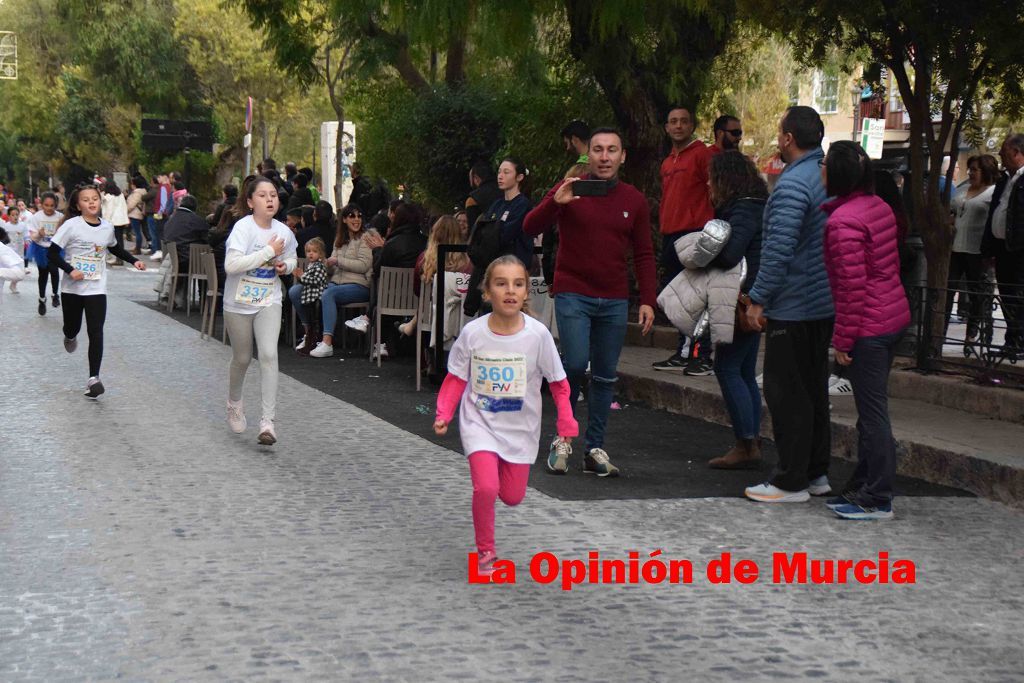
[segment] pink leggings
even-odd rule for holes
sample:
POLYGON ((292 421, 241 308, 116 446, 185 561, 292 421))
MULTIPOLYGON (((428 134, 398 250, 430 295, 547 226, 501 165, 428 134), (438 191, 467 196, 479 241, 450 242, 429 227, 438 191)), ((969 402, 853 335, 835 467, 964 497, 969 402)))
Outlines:
POLYGON ((494 533, 495 501, 499 496, 506 505, 514 506, 520 503, 525 495, 531 465, 510 463, 501 459, 496 452, 485 451, 477 451, 470 454, 468 458, 473 486, 472 512, 478 553, 495 551, 494 533))

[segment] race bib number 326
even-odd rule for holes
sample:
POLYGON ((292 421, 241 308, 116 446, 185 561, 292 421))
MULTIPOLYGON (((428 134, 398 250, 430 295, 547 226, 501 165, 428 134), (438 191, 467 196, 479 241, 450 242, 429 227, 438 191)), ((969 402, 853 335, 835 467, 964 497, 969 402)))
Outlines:
POLYGON ((99 280, 102 275, 104 264, 102 255, 86 255, 73 255, 71 258, 71 264, 72 268, 83 273, 85 280, 99 280))
POLYGON ((518 411, 522 409, 523 400, 526 394, 526 359, 524 354, 493 352, 474 352, 471 359, 472 381, 472 390, 477 396, 477 405, 480 409, 491 412, 518 411))

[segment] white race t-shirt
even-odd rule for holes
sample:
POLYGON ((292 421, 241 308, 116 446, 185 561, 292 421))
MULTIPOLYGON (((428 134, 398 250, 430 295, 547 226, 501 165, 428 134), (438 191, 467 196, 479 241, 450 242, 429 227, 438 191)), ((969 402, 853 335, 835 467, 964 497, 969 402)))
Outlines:
POLYGON ((48 216, 42 211, 38 211, 31 216, 28 222, 29 228, 29 237, 32 242, 45 249, 50 246, 51 241, 63 216, 62 212, 56 211, 52 216, 48 216))
POLYGON ((489 314, 467 324, 451 349, 448 366, 449 372, 469 383, 461 401, 459 427, 465 455, 482 450, 495 452, 504 460, 511 463, 532 464, 538 456, 542 405, 540 390, 543 378, 553 382, 565 379, 566 375, 550 332, 541 323, 524 314, 525 327, 514 335, 502 336, 491 331, 488 326, 489 314))
POLYGON ((8 245, 0 243, 0 268, 6 269, 9 268, 14 268, 21 269, 23 266, 23 259, 15 250, 11 249, 8 245))
POLYGON ((80 215, 66 221, 52 238, 52 242, 65 250, 65 260, 74 268, 85 273, 85 279, 79 281, 73 280, 68 274, 61 278, 61 292, 79 295, 99 295, 106 294, 106 260, 108 247, 116 245, 116 240, 113 226, 107 221, 101 218, 97 225, 91 225, 80 215))
POLYGON ((285 224, 273 219, 269 229, 261 229, 250 214, 239 220, 234 226, 226 242, 226 252, 235 251, 247 256, 263 249, 275 235, 284 240, 285 246, 280 256, 242 274, 227 273, 224 289, 224 310, 232 313, 255 314, 264 307, 282 303, 282 288, 273 264, 296 258, 297 242, 293 233, 285 224))

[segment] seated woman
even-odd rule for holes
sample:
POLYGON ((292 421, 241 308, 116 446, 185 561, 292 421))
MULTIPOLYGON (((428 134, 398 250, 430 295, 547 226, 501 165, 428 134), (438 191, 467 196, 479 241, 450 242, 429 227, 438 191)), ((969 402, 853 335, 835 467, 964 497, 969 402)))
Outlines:
MULTIPOLYGON (((373 258, 371 248, 363 242, 363 224, 361 210, 357 205, 349 204, 340 212, 341 222, 337 229, 333 252, 327 263, 331 280, 321 297, 322 310, 323 338, 308 354, 318 358, 333 356, 333 343, 338 307, 349 304, 369 301, 369 289, 373 258)), ((311 323, 301 305, 301 285, 293 285, 289 291, 289 295, 305 326, 311 323)), ((298 349, 302 352, 305 348, 305 339, 298 349)))
MULTIPOLYGON (((443 215, 434 223, 424 252, 418 257, 415 268, 414 290, 417 296, 422 296, 423 287, 430 287, 437 270, 438 244, 464 244, 462 229, 457 219, 449 215, 443 215)), ((468 273, 473 271, 466 252, 447 254, 445 261, 445 271, 468 273)), ((411 336, 416 328, 418 318, 415 316, 407 322, 399 326, 399 331, 406 336, 411 336)))

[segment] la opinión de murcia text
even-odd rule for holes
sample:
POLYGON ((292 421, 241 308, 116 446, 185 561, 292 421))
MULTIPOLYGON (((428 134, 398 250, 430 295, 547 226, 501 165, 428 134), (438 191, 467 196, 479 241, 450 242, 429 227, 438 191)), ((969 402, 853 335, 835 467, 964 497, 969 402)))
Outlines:
MULTIPOLYGON (((767 580, 774 584, 916 584, 916 564, 910 559, 891 559, 887 551, 880 551, 875 558, 848 559, 814 558, 803 552, 773 552, 770 563, 770 576, 762 576, 762 567, 752 559, 734 558, 729 551, 707 562, 702 573, 709 584, 752 584, 767 580)), ((603 559, 597 551, 589 552, 586 559, 564 559, 551 552, 544 551, 534 554, 528 565, 529 580, 541 584, 557 584, 566 592, 582 584, 692 584, 695 580, 694 563, 687 559, 667 558, 659 548, 646 555, 631 550, 625 559, 603 559)), ((509 559, 495 560, 493 573, 490 577, 477 574, 477 553, 468 555, 469 583, 515 584, 519 579, 515 562, 509 559)))

